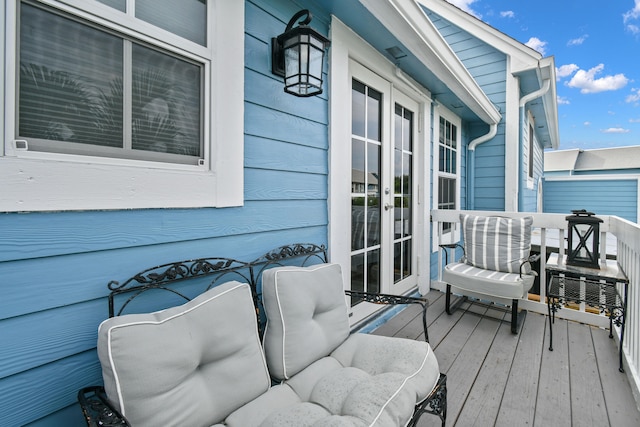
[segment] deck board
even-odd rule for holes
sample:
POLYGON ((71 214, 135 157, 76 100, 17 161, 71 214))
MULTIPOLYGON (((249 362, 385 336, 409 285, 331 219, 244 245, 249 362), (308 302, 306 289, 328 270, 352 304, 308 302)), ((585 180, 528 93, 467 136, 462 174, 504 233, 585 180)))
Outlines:
MULTIPOLYGON (((445 313, 443 293, 432 291, 427 295, 430 303, 427 315, 428 333, 442 372, 447 374, 448 398, 447 426, 583 426, 640 426, 640 415, 626 375, 618 371, 616 341, 608 338, 609 331, 557 318, 554 327, 554 351, 548 351, 548 316, 528 312, 517 336, 510 332, 510 315, 491 307, 465 302, 451 316, 445 313)), ((423 339, 420 307, 414 306, 402 311, 375 330, 375 334, 423 339)), ((439 426, 439 418, 424 414, 419 423, 420 427, 439 426)))
POLYGON ((552 425, 565 426, 571 426, 571 413, 570 386, 568 344, 567 337, 568 321, 556 318, 553 328, 554 336, 554 351, 549 351, 548 317, 545 323, 545 339, 543 347, 539 384, 534 426, 544 427, 552 425), (558 411, 558 408, 568 408, 563 411, 558 411))
POLYGON ((514 426, 514 420, 520 420, 523 425, 534 425, 535 405, 531 404, 537 400, 537 395, 545 320, 544 316, 531 314, 526 317, 519 333, 519 339, 509 377, 496 423, 497 426, 514 426))
POLYGON ((595 357, 595 352, 589 328, 574 322, 568 322, 569 366, 571 382, 571 397, 572 425, 589 426, 587 425, 600 426, 607 425, 609 421, 607 416, 606 407, 599 379, 599 374, 595 357))
POLYGON ((640 426, 640 412, 633 410, 635 403, 633 396, 629 391, 630 387, 627 377, 618 371, 618 352, 613 340, 609 338, 609 333, 605 330, 591 327, 591 332, 593 339, 596 354, 596 358, 610 424, 613 426, 629 427, 633 426, 635 427, 640 426))
POLYGON ((502 323, 496 334, 473 386, 465 402, 457 421, 458 425, 481 426, 490 426, 495 424, 509 374, 518 341, 518 337, 510 333, 510 324, 502 323))

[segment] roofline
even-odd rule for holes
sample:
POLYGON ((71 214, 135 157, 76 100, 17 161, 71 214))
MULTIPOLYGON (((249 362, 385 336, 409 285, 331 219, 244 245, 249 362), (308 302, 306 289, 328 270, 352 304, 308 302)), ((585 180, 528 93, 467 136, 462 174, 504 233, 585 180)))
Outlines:
POLYGON ((439 79, 447 84, 453 93, 475 114, 483 121, 488 124, 496 124, 500 122, 502 116, 497 108, 491 101, 456 55, 448 44, 429 19, 417 0, 359 0, 362 5, 406 46, 417 59, 439 79))
POLYGON ((534 49, 527 46, 508 35, 498 30, 476 17, 466 12, 454 5, 444 0, 417 0, 426 7, 449 21, 455 23, 464 21, 464 26, 459 25, 467 32, 491 45, 498 50, 512 57, 512 72, 516 73, 532 69, 543 56, 534 49))
MULTIPOLYGON (((538 52, 454 5, 444 0, 417 0, 427 8, 447 20, 459 26, 473 36, 489 44, 511 58, 509 71, 515 76, 526 71, 535 70, 540 86, 543 87, 545 80, 550 80, 551 88, 542 98, 544 104, 547 123, 558 123, 555 59, 551 56, 544 57, 538 52)), ((560 141, 558 126, 550 126, 550 144, 552 149, 559 149, 560 141)))

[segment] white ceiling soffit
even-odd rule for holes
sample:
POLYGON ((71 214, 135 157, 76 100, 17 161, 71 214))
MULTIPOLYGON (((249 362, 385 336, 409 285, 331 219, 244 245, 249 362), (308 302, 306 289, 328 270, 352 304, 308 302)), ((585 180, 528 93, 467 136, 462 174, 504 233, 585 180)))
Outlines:
POLYGON ((428 18, 421 7, 415 0, 359 0, 377 19, 433 73, 450 88, 453 93, 463 102, 482 120, 488 124, 497 124, 501 119, 501 114, 495 106, 489 99, 428 18))

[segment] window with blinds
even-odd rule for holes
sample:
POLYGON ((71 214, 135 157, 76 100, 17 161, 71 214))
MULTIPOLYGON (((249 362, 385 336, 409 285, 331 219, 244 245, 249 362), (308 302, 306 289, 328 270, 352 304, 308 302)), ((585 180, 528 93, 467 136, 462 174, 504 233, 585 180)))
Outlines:
MULTIPOLYGON (((18 55, 19 61, 16 126, 16 139, 27 140, 29 150, 47 152, 197 165, 205 159, 204 121, 207 98, 205 91, 205 68, 212 62, 207 53, 207 5, 205 0, 184 0, 177 2, 166 0, 99 0, 114 10, 115 16, 122 15, 122 23, 91 19, 92 13, 76 14, 24 0, 19 7, 18 55), (169 32, 170 44, 161 39, 164 33, 169 32), (150 27, 151 36, 143 31, 150 27), (175 43, 181 37, 185 43, 175 43)), ((87 9, 96 8, 86 1, 87 9)))

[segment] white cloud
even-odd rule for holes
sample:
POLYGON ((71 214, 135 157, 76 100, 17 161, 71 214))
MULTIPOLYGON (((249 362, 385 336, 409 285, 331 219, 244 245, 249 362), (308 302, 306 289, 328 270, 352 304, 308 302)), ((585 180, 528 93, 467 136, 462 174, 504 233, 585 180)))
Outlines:
POLYGON ((589 127, 591 124, 591 122, 587 121, 583 123, 584 126, 589 127))
POLYGON ((583 44, 586 39, 588 38, 588 34, 586 34, 574 39, 572 39, 567 42, 567 46, 574 46, 583 44))
POLYGON ((640 0, 635 0, 635 4, 634 8, 628 11, 623 14, 623 19, 626 24, 629 20, 632 20, 640 18, 640 0))
POLYGON ((528 42, 525 43, 525 45, 537 51, 544 56, 546 52, 546 48, 547 42, 541 40, 535 37, 531 37, 528 42))
POLYGON ((566 98, 559 96, 557 96, 557 101, 558 105, 569 105, 570 103, 570 101, 566 98))
POLYGON ((474 11, 470 6, 478 0, 446 0, 450 3, 461 9, 466 12, 478 18, 481 18, 481 16, 478 12, 474 11))
POLYGON ((581 93, 586 94, 617 90, 625 86, 629 81, 623 74, 609 75, 600 78, 596 78, 597 74, 601 73, 604 68, 604 64, 600 64, 597 66, 592 68, 587 71, 581 69, 577 71, 570 81, 566 84, 570 87, 575 88, 579 88, 581 93))
POLYGON ((636 118, 638 119, 629 119, 629 122, 632 123, 640 123, 640 118, 636 118))
POLYGON ((560 66, 562 67, 556 68, 556 74, 557 80, 561 80, 560 79, 571 75, 580 68, 579 67, 579 66, 575 64, 569 64, 565 65, 560 66))
POLYGON ((625 100, 627 103, 631 103, 640 102, 640 89, 632 89, 632 93, 625 98, 625 100))
POLYGON ((502 11, 501 13, 500 11, 500 16, 504 18, 513 18, 515 17, 515 13, 512 11, 502 11))
POLYGON ((602 129, 601 132, 604 133, 609 133, 618 134, 629 133, 630 131, 629 129, 619 128, 621 127, 616 127, 614 128, 602 129))
POLYGON ((623 14, 623 22, 627 30, 634 34, 640 34, 640 27, 631 21, 639 20, 640 16, 640 0, 636 0, 633 8, 623 14))

